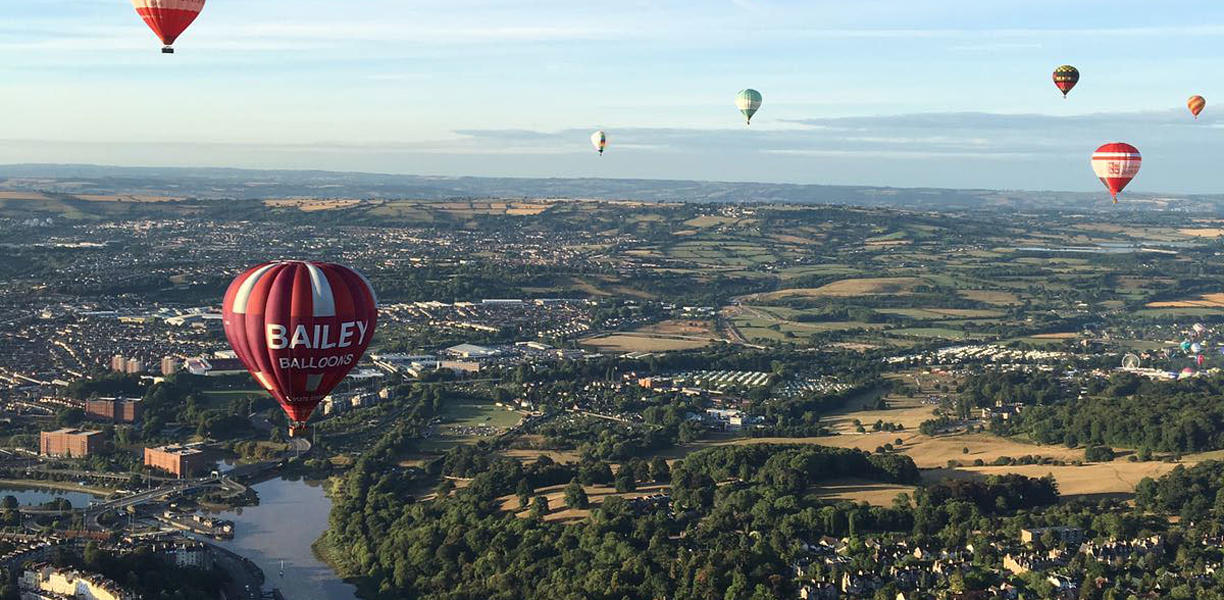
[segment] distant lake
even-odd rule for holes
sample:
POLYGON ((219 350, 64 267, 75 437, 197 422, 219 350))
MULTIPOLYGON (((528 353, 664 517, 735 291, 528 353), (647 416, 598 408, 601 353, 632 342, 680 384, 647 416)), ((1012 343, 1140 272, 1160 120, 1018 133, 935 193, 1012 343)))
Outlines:
POLYGON ((84 508, 89 506, 90 502, 94 501, 96 497, 85 492, 67 491, 39 488, 27 488, 8 487, 0 489, 0 497, 11 495, 15 497, 21 505, 32 506, 38 506, 59 499, 67 499, 74 508, 84 508))

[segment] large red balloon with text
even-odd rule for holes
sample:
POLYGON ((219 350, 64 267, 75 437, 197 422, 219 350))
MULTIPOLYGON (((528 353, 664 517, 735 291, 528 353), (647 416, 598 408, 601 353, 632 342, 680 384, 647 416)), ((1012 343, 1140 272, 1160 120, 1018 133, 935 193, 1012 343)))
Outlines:
POLYGON ((1138 173, 1142 162, 1142 158, 1138 149, 1127 143, 1108 143, 1098 148, 1092 155, 1092 166, 1096 175, 1109 191, 1113 198, 1113 202, 1117 204, 1117 197, 1133 179, 1138 173))
POLYGON ((283 261, 258 265, 239 275, 228 288, 223 303, 223 322, 226 335, 235 353, 258 382, 276 398, 290 420, 290 435, 300 433, 315 408, 356 365, 368 347, 377 324, 376 296, 368 281, 359 273, 345 266, 321 262, 283 261))
POLYGON ((133 5, 138 13, 161 41, 164 45, 163 52, 168 53, 173 53, 172 46, 178 37, 192 24, 203 8, 206 0, 132 0, 133 5))

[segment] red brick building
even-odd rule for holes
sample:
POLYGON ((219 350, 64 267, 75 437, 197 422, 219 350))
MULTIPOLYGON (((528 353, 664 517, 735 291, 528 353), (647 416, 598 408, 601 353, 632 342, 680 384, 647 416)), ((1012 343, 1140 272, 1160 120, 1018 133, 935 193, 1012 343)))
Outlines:
POLYGON ((98 398, 86 400, 85 407, 85 414, 90 418, 110 421, 117 423, 133 423, 140 419, 141 408, 140 399, 114 398, 98 398))
POLYGON ((71 428, 65 428, 59 430, 40 433, 40 454, 46 456, 83 458, 99 452, 103 449, 103 437, 101 431, 89 431, 71 428))
POLYGON ((144 465, 167 472, 181 478, 189 477, 209 469, 210 463, 201 450, 180 446, 165 446, 154 448, 144 448, 144 465))

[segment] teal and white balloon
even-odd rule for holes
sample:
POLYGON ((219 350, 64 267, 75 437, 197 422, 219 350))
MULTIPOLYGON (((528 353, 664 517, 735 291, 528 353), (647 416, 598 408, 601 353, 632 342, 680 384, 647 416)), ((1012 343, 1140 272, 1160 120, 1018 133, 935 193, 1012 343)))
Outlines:
POLYGON ((746 118, 748 124, 750 124, 752 118, 759 109, 762 103, 762 97, 760 93, 753 89, 744 89, 737 94, 736 99, 736 106, 746 118))

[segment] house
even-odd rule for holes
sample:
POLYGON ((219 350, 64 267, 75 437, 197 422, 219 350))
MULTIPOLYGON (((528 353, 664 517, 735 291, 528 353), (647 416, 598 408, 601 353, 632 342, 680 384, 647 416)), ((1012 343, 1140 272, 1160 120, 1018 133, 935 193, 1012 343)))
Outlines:
POLYGON ((1021 529, 1020 538, 1023 543, 1032 543, 1040 539, 1047 532, 1053 533, 1059 542, 1067 544, 1081 544, 1085 539, 1083 531, 1077 527, 1057 526, 1055 527, 1038 527, 1021 529))

